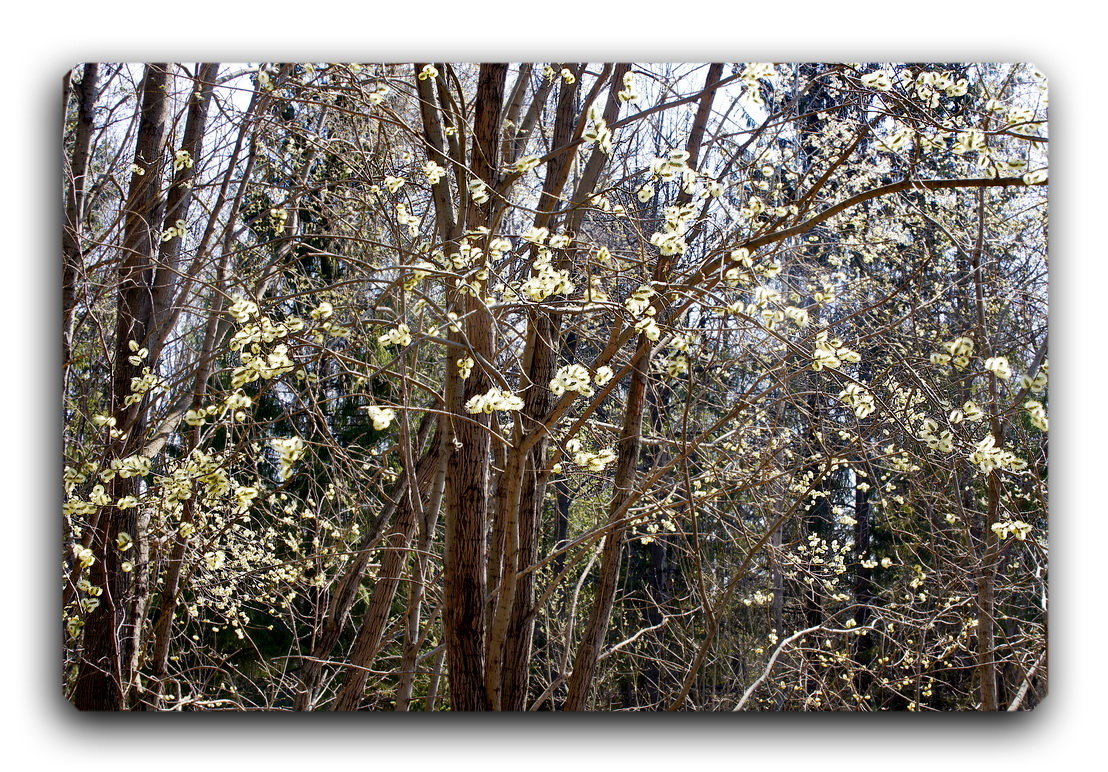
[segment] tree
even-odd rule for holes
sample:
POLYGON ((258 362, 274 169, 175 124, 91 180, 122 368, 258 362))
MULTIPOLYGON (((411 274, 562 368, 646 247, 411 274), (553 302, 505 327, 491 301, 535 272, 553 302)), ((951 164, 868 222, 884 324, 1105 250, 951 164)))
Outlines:
POLYGON ((1045 83, 1031 66, 988 64, 438 64, 83 65, 67 77, 63 240, 66 692, 80 709, 513 710, 562 709, 1028 709, 1045 694, 1047 405, 1045 83))

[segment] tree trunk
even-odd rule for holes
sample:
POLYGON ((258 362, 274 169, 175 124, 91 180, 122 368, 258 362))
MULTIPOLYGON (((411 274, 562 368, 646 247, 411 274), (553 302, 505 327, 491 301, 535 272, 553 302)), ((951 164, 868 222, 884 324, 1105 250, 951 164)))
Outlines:
POLYGON ((590 691, 614 604, 619 575, 619 567, 626 528, 625 504, 634 496, 641 443, 641 428, 645 401, 644 397, 649 368, 651 343, 645 336, 641 335, 628 393, 621 436, 618 445, 618 461, 613 485, 614 491, 609 507, 608 529, 601 556, 600 578, 593 607, 575 657, 565 705, 566 710, 587 710, 590 691))
POLYGON ((72 316, 76 303, 77 282, 82 262, 82 252, 80 243, 85 194, 87 189, 88 162, 94 123, 94 108, 98 93, 99 64, 85 64, 81 81, 76 87, 77 97, 77 111, 72 150, 68 160, 67 194, 65 204, 65 224, 62 234, 63 274, 62 278, 63 384, 70 364, 71 352, 72 316))
MULTIPOLYGON (((449 453, 445 492, 446 532, 444 567, 444 609, 443 622, 452 709, 457 710, 484 710, 489 708, 484 681, 485 670, 486 536, 489 489, 490 418, 484 414, 470 415, 464 410, 466 401, 489 390, 492 380, 481 365, 464 381, 458 376, 457 349, 451 349, 447 355, 446 403, 451 425, 447 428, 445 452, 449 453)), ((497 183, 499 119, 507 70, 507 64, 482 64, 479 70, 470 168, 493 190, 497 183)), ((464 334, 452 332, 452 341, 460 348, 467 346, 484 362, 493 361, 493 324, 490 312, 480 298, 454 290, 453 309, 466 319, 464 334)), ((470 229, 489 223, 494 199, 481 206, 471 201, 466 222, 470 229)))
MULTIPOLYGON (((132 379, 140 376, 143 365, 131 364, 130 341, 142 346, 148 338, 151 311, 150 288, 159 235, 153 228, 162 221, 161 179, 168 122, 168 64, 147 64, 142 85, 142 108, 135 155, 136 170, 132 173, 124 217, 124 237, 121 249, 111 399, 111 413, 125 437, 112 445, 112 457, 125 458, 138 450, 142 443, 144 400, 128 401, 132 379)), ((138 631, 128 612, 133 587, 130 575, 121 568, 125 556, 116 548, 117 536, 123 531, 137 539, 138 518, 135 508, 120 511, 110 504, 96 512, 92 529, 92 548, 97 560, 90 569, 90 581, 103 589, 102 602, 87 618, 84 629, 83 653, 72 698, 79 710, 124 710, 124 697, 131 681, 130 665, 138 631)), ((136 491, 135 478, 114 477, 109 488, 113 502, 136 491)))

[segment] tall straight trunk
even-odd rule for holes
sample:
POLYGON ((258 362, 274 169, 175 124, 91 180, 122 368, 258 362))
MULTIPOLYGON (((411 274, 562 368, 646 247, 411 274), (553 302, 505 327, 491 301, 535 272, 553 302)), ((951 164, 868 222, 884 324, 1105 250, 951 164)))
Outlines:
MULTIPOLYGON (((124 235, 121 247, 110 410, 124 436, 111 447, 113 458, 123 458, 136 452, 142 443, 144 399, 137 402, 129 401, 132 378, 140 377, 143 365, 131 364, 129 342, 144 343, 149 333, 151 311, 150 290, 159 235, 155 229, 162 220, 163 203, 161 186, 168 121, 168 64, 147 64, 142 84, 141 116, 136 145, 135 164, 124 214, 124 235)), ((130 665, 137 632, 128 612, 132 588, 129 574, 120 568, 126 557, 115 547, 119 533, 126 532, 138 541, 136 508, 119 510, 110 505, 102 508, 93 516, 91 547, 97 559, 90 569, 90 583, 102 588, 101 604, 89 615, 84 627, 83 649, 72 699, 79 710, 124 710, 124 696, 131 680, 130 665)), ((136 478, 114 477, 109 487, 111 500, 136 493, 136 478)))
POLYGON ((94 108, 98 93, 99 64, 85 64, 81 81, 76 87, 77 99, 77 111, 72 150, 68 159, 65 208, 65 220, 62 237, 63 274, 62 278, 63 382, 69 367, 71 355, 72 316, 76 303, 76 287, 81 264, 81 230, 87 182, 88 163, 94 124, 94 108))
MULTIPOLYGON (((446 433, 446 449, 451 455, 447 470, 445 496, 446 526, 444 568, 444 608, 443 621, 451 704, 453 710, 485 710, 489 706, 484 683, 485 668, 486 534, 489 493, 490 418, 486 414, 470 415, 464 410, 466 401, 490 389, 492 381, 481 365, 466 380, 459 377, 455 347, 447 355, 446 401, 450 424, 446 433)), ((491 188, 496 189, 501 107, 508 65, 498 63, 479 66, 470 169, 491 188)), ((477 293, 460 292, 455 285, 452 301, 453 309, 466 319, 464 334, 451 332, 452 340, 458 347, 468 346, 483 362, 492 362, 494 333, 491 313, 477 293)), ((469 230, 491 223, 494 199, 481 206, 470 200, 466 219, 469 230)))
MULTIPOLYGON (((182 237, 178 237, 160 242, 153 273, 151 277, 149 330, 146 341, 141 341, 149 350, 148 360, 152 368, 158 360, 171 327, 172 310, 170 306, 182 251, 182 237)), ((198 158, 202 151, 208 111, 219 67, 215 62, 199 65, 187 115, 181 150, 192 159, 198 158)), ((137 636, 141 635, 148 612, 151 582, 147 539, 145 535, 149 527, 149 511, 144 508, 139 511, 134 532, 136 555, 130 613, 137 636)), ((196 165, 183 164, 174 171, 167 194, 163 225, 188 220, 196 165)), ((130 670, 137 673, 143 651, 137 640, 131 655, 130 670)), ((218 329, 218 315, 214 312, 209 319, 208 330, 218 329)), ((136 684, 132 683, 132 692, 127 701, 133 705, 139 697, 136 684)), ((205 369, 202 360, 200 370, 205 369)))
MULTIPOLYGON (((501 710, 521 711, 526 709, 534 631, 534 572, 527 572, 518 577, 506 633, 502 681, 501 710)), ((542 439, 526 457, 523 470, 523 484, 519 500, 519 529, 517 571, 529 566, 537 560, 543 507, 546 487, 546 477, 544 471, 547 443, 542 439)), ((554 374, 551 366, 547 380, 554 374)))

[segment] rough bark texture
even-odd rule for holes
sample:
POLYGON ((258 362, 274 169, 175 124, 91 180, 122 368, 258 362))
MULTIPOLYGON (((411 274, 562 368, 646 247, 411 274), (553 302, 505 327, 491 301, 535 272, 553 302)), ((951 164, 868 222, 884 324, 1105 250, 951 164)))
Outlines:
MULTIPOLYGON (((447 405, 453 423, 448 432, 446 452, 451 453, 446 480, 446 537, 444 563, 445 605, 443 619, 451 703, 453 710, 484 710, 489 707, 484 683, 485 667, 485 627, 486 557, 485 540, 488 508, 490 435, 488 415, 467 415, 464 406, 467 400, 488 390, 492 381, 480 366, 464 382, 457 376, 457 349, 448 352, 447 405)), ((491 188, 496 188, 500 112, 507 70, 507 64, 482 64, 479 70, 470 168, 491 188)), ((455 292, 454 309, 467 319, 463 333, 451 333, 455 344, 468 347, 485 362, 491 361, 493 348, 493 327, 490 311, 472 294, 455 292)), ((466 223, 471 229, 489 221, 492 200, 481 207, 471 201, 466 223)))
MULTIPOLYGON (((161 184, 167 126, 168 64, 147 64, 142 85, 142 104, 135 159, 138 170, 132 174, 124 218, 124 236, 121 252, 111 399, 111 413, 125 437, 112 448, 114 458, 124 458, 138 450, 142 437, 141 417, 145 400, 127 405, 132 379, 140 375, 142 366, 130 363, 129 340, 142 344, 148 337, 151 312, 150 286, 158 240, 155 224, 160 223, 163 204, 161 184)), ((85 622, 82 657, 71 700, 79 710, 119 710, 125 708, 124 697, 131 679, 130 666, 136 631, 128 610, 133 588, 129 576, 119 567, 126 558, 115 546, 119 532, 127 532, 138 541, 136 508, 122 511, 110 506, 99 509, 92 525, 92 548, 97 560, 90 569, 90 583, 104 589, 100 604, 85 622)), ((108 490, 112 500, 134 493, 134 478, 115 477, 108 490)))
POLYGON ((381 568, 374 584, 371 600, 349 657, 351 668, 332 708, 337 711, 351 711, 359 708, 373 661, 378 654, 395 593, 408 562, 409 544, 416 531, 417 513, 413 507, 404 505, 400 517, 380 547, 383 556, 381 568))
POLYGON ((63 273, 62 279, 63 335, 63 378, 68 369, 70 357, 71 329, 71 320, 76 301, 76 288, 82 253, 80 243, 84 204, 87 187, 88 162, 94 123, 94 107, 98 92, 99 64, 85 64, 82 79, 75 88, 77 96, 77 114, 68 166, 67 194, 65 204, 65 222, 62 235, 63 273))

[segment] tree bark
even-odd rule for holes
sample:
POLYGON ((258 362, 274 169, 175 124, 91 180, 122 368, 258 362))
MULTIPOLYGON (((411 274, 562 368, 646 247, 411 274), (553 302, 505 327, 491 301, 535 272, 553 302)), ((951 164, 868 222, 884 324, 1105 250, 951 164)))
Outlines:
MULTIPOLYGON (((528 450, 522 447, 522 427, 514 432, 497 490, 494 532, 494 544, 503 545, 503 553, 491 555, 490 576, 499 580, 493 619, 490 625, 486 669, 486 689, 492 710, 521 710, 525 700, 526 672, 532 628, 526 621, 533 598, 533 575, 517 576, 522 567, 530 564, 537 550, 538 518, 541 514, 541 497, 535 498, 539 477, 533 473, 536 461, 541 468, 547 451, 544 439, 528 450), (511 680, 511 706, 502 704, 504 679, 511 680)), ((547 386, 552 376, 557 347, 558 319, 540 310, 531 314, 524 366, 526 372, 521 376, 518 390, 524 393, 523 420, 529 423, 540 421, 550 408, 551 395, 547 386)), ((569 155, 562 155, 549 161, 534 227, 545 227, 551 223, 569 172, 569 155)), ((576 121, 576 82, 561 84, 555 115, 553 141, 557 145, 570 141, 576 121)))
MULTIPOLYGON (((168 64, 147 64, 142 84, 142 105, 135 157, 136 170, 132 173, 124 217, 124 237, 121 249, 111 396, 111 412, 124 436, 111 447, 113 458, 124 458, 135 452, 142 444, 144 400, 128 403, 133 378, 140 376, 143 365, 131 364, 129 344, 132 340, 141 346, 148 337, 151 313, 150 286, 159 235, 153 228, 160 222, 163 203, 161 186, 168 121, 168 64)), ((110 504, 96 513, 92 527, 92 548, 97 560, 90 569, 90 581, 103 589, 102 602, 87 618, 84 629, 83 653, 72 698, 79 710, 124 710, 124 697, 131 681, 130 666, 138 632, 128 611, 133 586, 130 575, 121 568, 125 556, 115 547, 119 532, 126 532, 139 541, 137 508, 119 510, 110 504)), ((114 477, 109 488, 112 501, 135 492, 135 478, 114 477)))
POLYGON ((62 278, 63 384, 69 367, 71 356, 72 316, 76 303, 77 278, 81 269, 82 253, 80 244, 84 204, 87 185, 88 163, 94 124, 94 108, 98 93, 99 64, 91 63, 84 65, 81 82, 76 86, 77 100, 77 111, 72 150, 68 159, 67 194, 65 204, 65 223, 62 233, 63 274, 62 278))
POLYGON ((609 507, 609 528, 601 555, 600 576, 593 607, 575 657, 564 709, 577 711, 587 709, 593 680, 614 604, 618 584, 621 553, 626 530, 625 505, 634 494, 641 446, 641 430, 645 401, 645 387, 648 376, 651 344, 645 335, 641 335, 636 359, 637 363, 631 377, 620 440, 617 445, 618 459, 613 485, 614 491, 609 507))
MULTIPOLYGON (((451 454, 446 477, 445 506, 447 520, 444 563, 444 609, 443 622, 452 710, 486 710, 489 706, 484 683, 485 666, 486 536, 489 490, 490 418, 484 414, 470 415, 465 410, 465 402, 492 387, 489 375, 480 366, 464 381, 458 376, 457 348, 447 353, 446 402, 451 424, 446 433, 446 452, 451 454)), ((482 64, 479 69, 470 167, 491 189, 496 189, 500 115, 507 69, 507 64, 482 64)), ((462 348, 468 347, 484 362, 492 362, 494 333, 491 313, 476 293, 461 293, 455 285, 452 306, 466 320, 463 332, 451 332, 452 341, 462 348)), ((471 200, 467 217, 468 230, 490 222, 493 199, 480 206, 471 200)))

